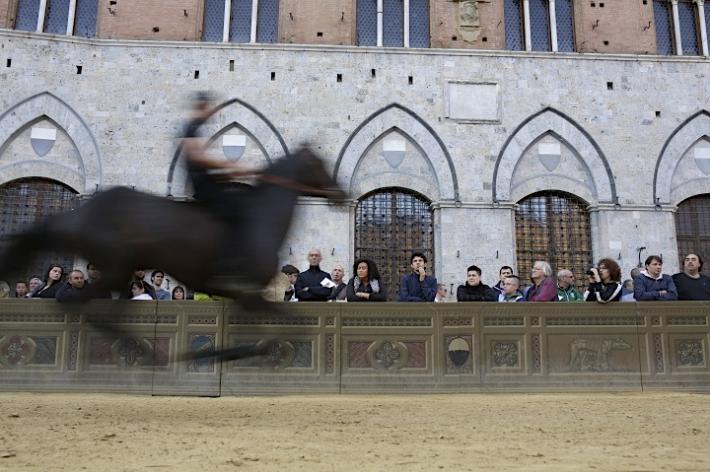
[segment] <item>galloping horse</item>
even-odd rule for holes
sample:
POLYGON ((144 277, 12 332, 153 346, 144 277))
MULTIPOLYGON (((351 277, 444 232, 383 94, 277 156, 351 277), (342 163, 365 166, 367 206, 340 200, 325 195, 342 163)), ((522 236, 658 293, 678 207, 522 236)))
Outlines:
POLYGON ((276 273, 278 264, 278 251, 286 236, 298 195, 326 197, 335 202, 347 197, 327 172, 320 158, 307 148, 303 148, 293 154, 279 159, 260 173, 257 185, 224 202, 221 208, 208 209, 196 203, 181 203, 120 187, 98 193, 77 210, 50 217, 24 232, 13 237, 0 258, 0 277, 19 271, 30 256, 42 250, 55 249, 80 255, 102 269, 102 280, 96 290, 124 290, 126 283, 135 267, 159 267, 194 289, 245 302, 245 292, 265 287, 276 273))

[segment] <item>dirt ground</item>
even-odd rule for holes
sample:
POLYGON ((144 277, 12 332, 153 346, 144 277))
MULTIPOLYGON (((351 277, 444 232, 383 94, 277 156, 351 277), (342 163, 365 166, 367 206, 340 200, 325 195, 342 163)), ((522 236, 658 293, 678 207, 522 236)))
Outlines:
POLYGON ((537 470, 542 471, 605 470, 632 471, 710 471, 710 395, 674 393, 521 394, 305 396, 197 398, 93 394, 50 394, 0 393, 0 471, 128 471, 159 470, 182 471, 400 471, 537 470))

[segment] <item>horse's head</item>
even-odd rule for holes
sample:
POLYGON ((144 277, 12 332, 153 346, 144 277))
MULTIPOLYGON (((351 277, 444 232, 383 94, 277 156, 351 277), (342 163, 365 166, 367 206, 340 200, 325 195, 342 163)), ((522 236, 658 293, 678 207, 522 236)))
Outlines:
POLYGON ((349 196, 343 191, 335 180, 326 169, 322 159, 309 147, 305 146, 295 151, 290 157, 283 159, 285 166, 277 174, 279 178, 283 179, 282 186, 290 186, 288 181, 293 183, 292 188, 304 196, 328 198, 331 202, 341 203, 349 196))

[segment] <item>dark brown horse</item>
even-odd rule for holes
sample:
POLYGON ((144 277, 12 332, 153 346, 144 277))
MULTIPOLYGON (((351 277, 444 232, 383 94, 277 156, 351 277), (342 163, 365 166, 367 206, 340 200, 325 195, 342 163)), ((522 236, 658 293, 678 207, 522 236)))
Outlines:
POLYGON ((19 271, 30 257, 41 250, 54 249, 83 256, 102 270, 102 280, 96 290, 123 291, 135 267, 158 267, 194 289, 231 298, 245 305, 247 300, 261 299, 247 296, 266 286, 277 272, 278 252, 288 232, 298 195, 326 197, 335 202, 347 197, 326 170, 322 161, 309 150, 304 148, 275 162, 260 174, 257 185, 226 199, 215 208, 207 208, 195 203, 181 203, 124 188, 116 188, 97 194, 75 211, 53 216, 11 239, 0 259, 0 279, 19 271))

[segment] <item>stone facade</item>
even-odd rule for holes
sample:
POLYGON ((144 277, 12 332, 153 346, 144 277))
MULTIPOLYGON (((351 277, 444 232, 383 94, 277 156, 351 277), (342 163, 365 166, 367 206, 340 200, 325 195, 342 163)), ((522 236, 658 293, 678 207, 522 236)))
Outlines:
POLYGON ((306 140, 316 144, 341 184, 351 192, 353 205, 334 209, 316 200, 302 200, 291 235, 282 252, 282 260, 302 267, 309 247, 323 247, 323 267, 329 270, 334 261, 352 265, 355 201, 373 189, 396 186, 415 190, 431 201, 435 217, 435 275, 446 284, 460 284, 468 264, 475 263, 483 268, 485 282, 493 283, 499 265, 515 263, 514 205, 521 199, 540 190, 560 190, 579 196, 590 206, 594 259, 612 255, 626 273, 637 264, 637 247, 666 256, 666 273, 678 269, 674 209, 684 198, 709 192, 710 178, 695 160, 695 148, 710 146, 710 94, 707 62, 699 58, 494 52, 453 50, 379 50, 371 48, 279 45, 237 45, 86 40, 5 31, 0 34, 0 52, 13 63, 0 71, 0 185, 27 175, 53 178, 84 194, 115 185, 129 185, 161 195, 187 196, 185 173, 174 155, 188 93, 211 88, 225 105, 204 128, 214 152, 220 152, 220 136, 238 130, 247 136, 246 163, 263 166, 306 140), (29 128, 57 128, 57 148, 39 158, 27 144, 29 128), (401 165, 395 169, 381 159, 381 140, 393 133, 405 141, 407 151, 401 165), (541 159, 543 145, 560 148, 559 162, 549 169, 541 159))

